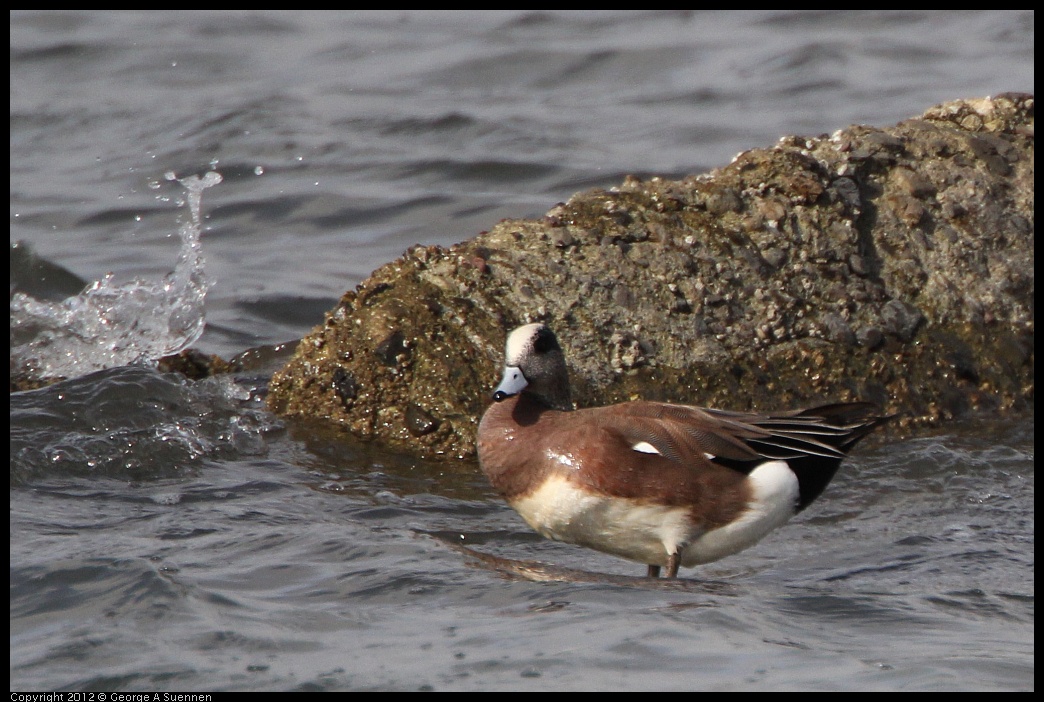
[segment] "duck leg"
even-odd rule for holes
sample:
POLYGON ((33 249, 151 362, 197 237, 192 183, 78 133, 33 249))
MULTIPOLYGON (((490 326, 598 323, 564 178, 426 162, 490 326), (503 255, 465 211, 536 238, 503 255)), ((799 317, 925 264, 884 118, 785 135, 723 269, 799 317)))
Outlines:
MULTIPOLYGON (((670 578, 676 578, 680 565, 680 554, 676 552, 669 555, 667 560, 666 567, 667 571, 665 577, 670 578)), ((661 571, 661 565, 649 564, 647 573, 649 578, 659 578, 661 571)))

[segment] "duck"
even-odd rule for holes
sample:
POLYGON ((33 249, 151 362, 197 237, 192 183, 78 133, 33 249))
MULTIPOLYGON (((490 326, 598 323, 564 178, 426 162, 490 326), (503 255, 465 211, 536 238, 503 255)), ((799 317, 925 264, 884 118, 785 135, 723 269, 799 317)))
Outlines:
POLYGON ((480 421, 477 436, 477 461, 495 491, 537 532, 547 538, 592 549, 647 565, 647 577, 677 578, 680 569, 709 563, 749 548, 803 510, 824 492, 853 446, 893 417, 878 415, 876 405, 864 402, 833 403, 796 411, 752 413, 642 400, 582 409, 573 408, 566 358, 555 334, 545 322, 520 325, 507 336, 503 374, 480 421))

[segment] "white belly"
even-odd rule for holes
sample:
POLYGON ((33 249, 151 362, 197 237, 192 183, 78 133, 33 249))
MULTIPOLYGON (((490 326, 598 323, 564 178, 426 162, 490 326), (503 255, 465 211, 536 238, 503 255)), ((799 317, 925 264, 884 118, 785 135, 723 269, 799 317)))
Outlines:
POLYGON ((684 508, 651 505, 629 500, 591 495, 576 489, 566 479, 555 476, 545 483, 534 493, 511 504, 536 531, 548 538, 585 546, 647 564, 664 564, 670 551, 698 536, 688 519, 684 508))
POLYGON ((669 553, 680 552, 682 566, 688 567, 716 560, 751 546, 792 517, 798 498, 797 479, 784 462, 763 463, 749 475, 753 498, 735 522, 707 532, 693 524, 686 508, 654 505, 635 500, 591 495, 577 489, 565 478, 554 476, 531 495, 514 501, 512 505, 533 528, 545 537, 588 547, 646 564, 665 565, 669 553))

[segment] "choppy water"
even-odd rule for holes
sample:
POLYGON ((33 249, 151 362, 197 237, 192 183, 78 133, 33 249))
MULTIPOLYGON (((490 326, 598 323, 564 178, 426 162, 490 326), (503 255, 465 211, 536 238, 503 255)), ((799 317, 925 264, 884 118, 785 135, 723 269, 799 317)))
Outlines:
MULTIPOLYGON (((427 464, 346 440, 322 427, 286 423, 263 411, 265 381, 278 356, 262 351, 253 372, 197 384, 144 367, 112 368, 11 397, 11 690, 67 690, 640 690, 1033 690, 1033 419, 969 421, 916 440, 861 446, 820 502, 753 550, 693 571, 685 582, 647 584, 638 565, 539 539, 491 492, 474 464, 427 464)), ((39 259, 13 258, 12 288, 54 300, 94 280, 161 280, 175 268, 184 213, 168 175, 219 172, 224 181, 203 194, 207 326, 196 346, 225 357, 302 337, 344 291, 413 243, 454 244, 509 216, 537 216, 579 189, 616 185, 626 173, 678 176, 724 164, 738 150, 770 144, 785 133, 826 133, 855 122, 888 125, 944 100, 1033 89, 1033 12, 570 12, 368 13, 15 11, 11 15, 11 241, 25 241, 39 259)))

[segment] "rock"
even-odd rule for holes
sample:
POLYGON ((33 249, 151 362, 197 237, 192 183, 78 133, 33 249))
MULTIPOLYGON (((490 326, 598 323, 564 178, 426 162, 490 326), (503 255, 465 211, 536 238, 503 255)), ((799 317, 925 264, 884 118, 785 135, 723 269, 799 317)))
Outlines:
POLYGON ((813 402, 868 399, 900 414, 899 431, 942 421, 980 407, 996 412, 1031 409, 1033 382, 1033 96, 1006 93, 993 98, 949 102, 887 129, 857 125, 825 137, 786 137, 771 148, 746 151, 720 170, 675 181, 629 177, 617 188, 579 193, 538 220, 507 220, 453 248, 415 247, 349 292, 270 382, 269 406, 283 415, 325 418, 349 431, 427 456, 472 456, 477 424, 498 375, 506 332, 519 323, 538 320, 552 323, 570 361, 577 404, 584 407, 638 396, 743 410, 793 408, 813 402))

